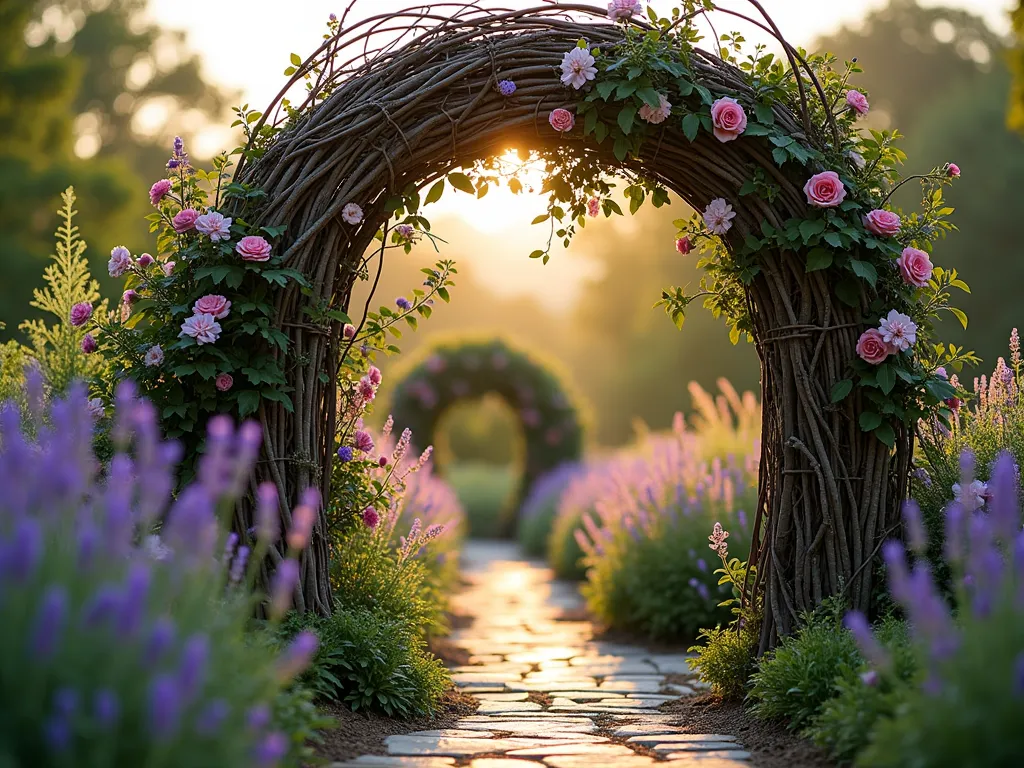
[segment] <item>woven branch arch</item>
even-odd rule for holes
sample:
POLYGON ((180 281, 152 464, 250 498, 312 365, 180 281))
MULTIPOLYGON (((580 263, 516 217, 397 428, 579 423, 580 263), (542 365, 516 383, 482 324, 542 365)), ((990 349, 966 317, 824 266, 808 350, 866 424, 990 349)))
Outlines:
MULTIPOLYGON (((471 3, 451 5, 451 14, 427 10, 378 16, 342 30, 301 66, 293 81, 310 76, 312 96, 289 117, 275 101, 256 128, 276 120, 285 125, 260 158, 240 164, 236 179, 261 186, 269 198, 263 221, 286 226, 286 262, 310 279, 311 296, 292 285, 277 295, 278 324, 289 335, 294 413, 267 401, 261 407, 267 456, 265 478, 277 482, 283 499, 293 499, 305 484, 326 484, 334 446, 335 382, 321 383, 319 373, 335 371, 348 346, 337 323, 328 332, 305 321, 303 308, 317 302, 347 311, 364 253, 388 218, 385 207, 390 194, 429 184, 455 168, 498 155, 510 147, 534 150, 560 148, 598 162, 610 172, 656 181, 700 211, 718 196, 733 201, 738 216, 724 241, 736 248, 764 222, 776 227, 808 212, 799 169, 779 170, 766 140, 754 138, 722 144, 704 130, 692 142, 667 124, 633 156, 620 163, 608 148, 573 132, 558 134, 548 124, 548 112, 573 100, 556 76, 561 56, 583 37, 592 45, 613 46, 623 39, 623 26, 609 23, 602 8, 566 3, 516 11, 488 11, 471 3), (738 192, 754 167, 779 187, 774 202, 738 192), (344 222, 340 211, 350 201, 361 205, 366 216, 357 227, 344 222), (494 86, 505 77, 519 86, 513 98, 502 98, 494 86)), ((762 371, 763 434, 755 544, 751 555, 764 596, 763 649, 791 631, 799 612, 845 589, 854 608, 867 609, 872 585, 872 559, 883 536, 897 523, 911 445, 904 430, 893 451, 859 428, 860 394, 832 406, 829 392, 854 354, 869 299, 852 309, 836 299, 826 271, 805 272, 805 252, 775 250, 759 253, 761 272, 745 290, 762 371)), ((805 73, 797 103, 774 105, 775 123, 806 146, 819 147, 838 138, 827 121, 820 136, 809 121, 808 100, 825 98, 812 73, 805 73)), ((694 49, 689 62, 695 77, 712 92, 753 99, 742 73, 714 56, 694 49)), ((306 557, 301 608, 329 611, 325 540, 320 535, 306 557)), ((781 38, 758 2, 749 20, 781 38)), ((802 66, 793 48, 782 41, 792 67, 802 66)))
POLYGON ((555 368, 526 351, 499 338, 471 339, 457 337, 436 342, 420 352, 402 374, 389 402, 396 429, 411 428, 415 444, 422 445, 435 444, 437 429, 446 412, 457 403, 475 399, 491 393, 498 395, 514 412, 523 434, 523 469, 515 493, 501 513, 500 528, 504 535, 513 535, 519 507, 538 478, 561 464, 580 460, 584 447, 584 427, 582 410, 575 393, 555 368))

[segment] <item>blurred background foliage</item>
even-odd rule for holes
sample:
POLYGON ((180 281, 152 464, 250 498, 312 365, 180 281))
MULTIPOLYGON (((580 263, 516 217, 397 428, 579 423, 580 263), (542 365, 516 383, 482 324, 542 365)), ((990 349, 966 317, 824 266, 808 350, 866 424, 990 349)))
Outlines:
MULTIPOLYGON (((73 182, 79 194, 82 234, 88 243, 94 274, 105 276, 106 253, 120 242, 139 253, 149 245, 141 217, 149 206, 145 192, 165 161, 168 138, 179 133, 188 139, 208 125, 231 122, 225 111, 238 97, 208 81, 182 33, 157 27, 146 17, 146 0, 3 0, 0 4, 0 323, 0 340, 14 337, 51 248, 52 216, 61 190, 73 182)), ((1016 297, 1024 274, 1017 231, 1024 212, 1019 180, 1024 177, 1024 140, 1013 128, 1024 128, 1024 56, 1012 40, 1001 38, 972 13, 940 7, 921 8, 912 0, 892 0, 888 6, 805 47, 834 52, 841 59, 857 58, 865 72, 856 80, 871 97, 870 126, 900 128, 913 173, 952 160, 963 168, 963 178, 948 194, 960 232, 937 246, 937 262, 958 268, 975 291, 961 303, 972 320, 967 332, 949 323, 948 336, 975 349, 990 363, 1000 352, 1007 333, 1021 319, 1016 297)), ((534 298, 508 298, 491 290, 480 259, 464 261, 465 255, 487 253, 489 238, 455 216, 434 217, 434 229, 449 241, 442 254, 461 263, 453 304, 439 307, 430 322, 400 342, 407 353, 437 334, 466 330, 500 333, 562 361, 595 411, 594 443, 608 446, 629 443, 640 424, 665 429, 676 410, 692 407, 684 387, 693 379, 709 390, 722 375, 740 390, 757 388, 757 361, 751 347, 729 345, 724 326, 705 312, 694 311, 681 333, 653 306, 663 286, 696 282, 693 256, 682 257, 672 248, 672 220, 689 214, 678 200, 668 211, 643 208, 633 222, 596 222, 577 237, 570 256, 588 262, 589 281, 581 297, 557 312, 534 298)), ((494 466, 515 465, 516 423, 497 405, 483 401, 448 418, 447 450, 494 466)), ((380 287, 379 299, 407 293, 433 254, 425 243, 409 254, 389 255, 380 287)), ((912 189, 900 199, 904 207, 916 203, 912 189)), ((1024 23, 1024 10, 1016 11, 1018 30, 1024 23)), ((538 279, 548 280, 537 263, 538 279)))

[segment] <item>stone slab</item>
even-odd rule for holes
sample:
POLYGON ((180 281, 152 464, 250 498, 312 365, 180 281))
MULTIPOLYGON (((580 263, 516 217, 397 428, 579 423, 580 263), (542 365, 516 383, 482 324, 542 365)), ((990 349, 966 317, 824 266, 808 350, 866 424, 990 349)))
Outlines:
POLYGON ((719 743, 730 742, 735 744, 736 738, 728 735, 714 734, 671 733, 667 735, 660 735, 652 731, 644 734, 637 734, 627 739, 627 743, 634 743, 646 745, 680 743, 701 743, 714 742, 719 743))
POLYGON ((690 741, 684 742, 668 741, 664 741, 648 746, 655 751, 660 753, 683 752, 701 752, 727 750, 736 749, 738 746, 735 741, 726 741, 690 741))
POLYGON ((656 764, 655 760, 651 757, 643 755, 634 754, 629 756, 624 755, 616 757, 603 757, 598 764, 592 756, 578 755, 570 755, 548 756, 544 758, 544 763, 553 768, 653 768, 656 764))
POLYGON ((736 763, 746 768, 750 768, 748 761, 752 758, 752 754, 745 750, 718 750, 705 752, 676 752, 667 754, 667 758, 680 768, 691 765, 695 768, 711 768, 709 764, 721 761, 730 764, 736 763))
POLYGON ((526 701, 529 694, 526 692, 488 693, 479 693, 474 690, 473 695, 478 699, 484 701, 494 701, 511 702, 526 701))
POLYGON ((509 751, 508 756, 533 757, 544 757, 558 755, 585 755, 597 760, 601 760, 603 765, 603 759, 609 757, 629 756, 635 753, 627 747, 615 744, 553 744, 509 751))
POLYGON ((454 765, 455 761, 453 757, 408 757, 384 755, 364 755, 345 763, 336 763, 330 764, 329 768, 448 768, 454 765))

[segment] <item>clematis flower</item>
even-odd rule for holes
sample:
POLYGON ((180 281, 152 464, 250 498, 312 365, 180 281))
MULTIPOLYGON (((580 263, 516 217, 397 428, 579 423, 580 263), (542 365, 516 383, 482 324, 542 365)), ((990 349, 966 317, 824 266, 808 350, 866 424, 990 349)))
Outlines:
POLYGON ((713 234, 722 235, 726 233, 732 226, 732 221, 736 215, 731 206, 722 198, 715 198, 707 207, 704 212, 703 217, 705 225, 713 234))
POLYGON ((560 67, 562 74, 560 79, 563 84, 570 85, 577 90, 583 87, 587 82, 595 79, 597 71, 594 58, 587 48, 576 47, 564 54, 560 67))

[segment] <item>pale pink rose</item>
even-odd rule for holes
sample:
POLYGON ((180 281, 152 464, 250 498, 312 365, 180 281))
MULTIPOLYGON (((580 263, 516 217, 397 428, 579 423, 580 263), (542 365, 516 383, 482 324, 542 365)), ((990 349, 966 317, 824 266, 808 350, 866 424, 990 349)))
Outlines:
POLYGON ((823 208, 839 206, 845 198, 846 194, 845 188, 837 173, 833 171, 827 171, 813 175, 806 183, 804 189, 808 203, 813 206, 823 208))
POLYGON ((207 314, 211 315, 218 320, 226 318, 230 314, 231 302, 223 296, 210 294, 202 297, 196 301, 193 307, 194 314, 207 314))
POLYGON ((138 259, 137 263, 140 268, 145 268, 151 266, 155 261, 151 254, 143 253, 138 259))
POLYGON ((883 362, 893 350, 884 340, 881 332, 876 328, 872 328, 865 331, 858 340, 856 347, 856 353, 866 362, 873 365, 877 365, 883 362))
POLYGON ((250 235, 245 237, 240 240, 235 249, 244 261, 257 262, 264 262, 270 259, 271 250, 272 250, 270 243, 261 236, 250 235))
POLYGON ((597 196, 590 198, 587 205, 588 209, 588 215, 595 218, 599 215, 600 211, 600 200, 597 196))
POLYGON ((676 250, 682 255, 686 255, 692 251, 692 244, 688 236, 684 236, 677 239, 675 243, 676 250))
POLYGON ((736 215, 731 206, 722 198, 715 198, 706 208, 703 215, 703 220, 706 226, 713 234, 722 235, 726 233, 732 226, 732 220, 736 215))
POLYGON ((869 104, 867 99, 864 94, 856 90, 851 90, 846 91, 846 103, 853 111, 862 116, 869 111, 869 104))
POLYGON ((172 220, 172 225, 175 232, 182 234, 191 230, 195 227, 195 224, 200 215, 195 209, 188 208, 182 210, 175 215, 172 220))
POLYGON ((616 21, 623 21, 627 20, 635 14, 642 12, 642 6, 640 0, 612 0, 608 6, 608 15, 611 20, 616 21))
POLYGON ((660 103, 658 108, 652 108, 646 103, 641 106, 638 113, 641 118, 647 122, 653 124, 659 124, 665 121, 671 115, 671 104, 665 96, 659 93, 659 97, 660 103))
POLYGON ((960 168, 954 163, 949 163, 946 170, 947 174, 950 178, 959 178, 961 174, 960 168))
POLYGON ((165 357, 162 348, 158 345, 152 345, 147 351, 144 358, 145 365, 151 367, 160 366, 163 362, 165 357))
POLYGON ((576 47, 564 54, 560 67, 562 72, 560 80, 565 85, 570 85, 577 90, 583 87, 587 82, 595 79, 597 71, 594 58, 587 48, 576 47))
POLYGON ((117 246, 111 250, 110 258, 108 262, 108 272, 111 277, 116 278, 120 278, 132 268, 133 264, 131 255, 127 248, 123 246, 117 246))
POLYGON ((185 320, 181 327, 180 337, 193 337, 199 345, 216 342, 222 330, 220 325, 212 315, 201 313, 192 316, 185 320))
POLYGON ((157 206, 162 199, 171 191, 172 187, 171 181, 166 179, 161 179, 154 183, 149 190, 149 195, 152 206, 157 206))
POLYGON ((176 262, 172 261, 168 261, 163 264, 161 268, 165 276, 169 277, 172 273, 176 262))
POLYGON ((360 206, 354 202, 350 202, 345 205, 342 210, 342 217, 345 222, 351 225, 359 224, 363 219, 363 212, 360 206))
POLYGON ((232 218, 223 216, 220 212, 212 211, 198 217, 195 221, 195 228, 200 232, 208 236, 212 242, 217 242, 230 239, 230 229, 232 222, 232 218))
POLYGON ((908 284, 917 287, 923 287, 927 285, 933 270, 933 266, 929 256, 926 252, 912 247, 906 247, 897 261, 903 281, 908 284))
POLYGON ((71 310, 69 319, 72 326, 76 327, 80 327, 86 323, 90 318, 93 312, 93 308, 91 304, 87 302, 81 302, 73 305, 71 310))
POLYGON ((915 344, 917 327, 910 317, 893 309, 886 317, 881 319, 879 329, 885 342, 894 350, 905 351, 915 344))
POLYGON ((881 236, 892 236, 898 233, 901 227, 901 220, 898 215, 890 211, 883 209, 874 209, 864 216, 862 220, 865 228, 874 234, 881 236))
POLYGON ((747 126, 747 117, 744 110, 737 100, 729 97, 722 97, 715 101, 711 109, 711 114, 713 125, 713 133, 720 142, 727 142, 735 139, 744 132, 747 126))
POLYGON ((215 378, 215 386, 218 391, 225 392, 231 389, 233 385, 233 377, 227 373, 220 373, 215 378))
POLYGON ((550 113, 549 118, 549 123, 554 130, 564 133, 573 129, 575 122, 573 114, 569 111, 563 108, 557 108, 550 113))

